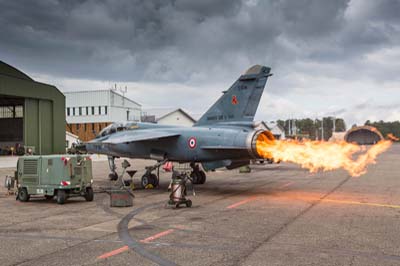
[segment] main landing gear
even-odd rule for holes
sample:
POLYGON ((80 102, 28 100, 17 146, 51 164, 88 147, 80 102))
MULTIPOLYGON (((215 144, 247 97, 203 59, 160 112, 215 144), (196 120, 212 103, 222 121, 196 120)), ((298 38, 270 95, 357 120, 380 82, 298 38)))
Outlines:
POLYGON ((193 170, 190 175, 193 184, 204 184, 206 181, 206 175, 204 171, 200 169, 199 165, 192 162, 191 164, 190 162, 190 166, 193 170))
POLYGON ((155 165, 145 167, 146 171, 141 180, 141 186, 142 188, 146 188, 149 184, 150 185, 153 187, 157 187, 159 184, 159 179, 160 173, 159 175, 160 167, 160 166, 164 164, 167 160, 157 162, 155 165), (157 168, 157 174, 154 174, 153 171, 156 170, 157 168))

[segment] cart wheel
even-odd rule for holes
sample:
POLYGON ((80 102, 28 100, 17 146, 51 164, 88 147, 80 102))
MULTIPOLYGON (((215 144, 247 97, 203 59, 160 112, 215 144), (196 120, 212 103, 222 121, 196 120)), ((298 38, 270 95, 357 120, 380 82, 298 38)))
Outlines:
POLYGON ((51 200, 55 197, 54 196, 50 195, 45 195, 46 200, 51 200))
POLYGON ((30 195, 28 193, 26 188, 21 188, 18 193, 18 198, 21 202, 25 202, 29 201, 30 195))
POLYGON ((63 204, 65 203, 66 199, 67 196, 65 191, 63 190, 58 190, 57 193, 57 203, 62 205, 63 204))
POLYGON ((84 197, 85 197, 86 201, 93 201, 94 197, 94 193, 92 187, 87 187, 86 189, 86 193, 84 197))
POLYGON ((192 201, 191 200, 187 200, 186 203, 186 207, 190 208, 192 205, 192 201))

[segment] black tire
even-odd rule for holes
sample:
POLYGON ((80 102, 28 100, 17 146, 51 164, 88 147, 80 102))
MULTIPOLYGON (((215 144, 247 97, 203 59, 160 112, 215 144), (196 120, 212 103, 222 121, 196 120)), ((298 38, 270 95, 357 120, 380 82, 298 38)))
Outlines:
POLYGON ((191 172, 190 176, 192 180, 192 184, 199 184, 200 178, 200 177, 198 173, 199 172, 191 172))
POLYGON ((18 198, 21 202, 25 202, 29 201, 30 197, 30 195, 28 193, 26 188, 21 188, 20 190, 19 188, 18 194, 18 198))
POLYGON ((150 185, 150 180, 148 174, 147 176, 146 174, 142 176, 141 181, 141 186, 144 190, 149 183, 150 185))
POLYGON ((67 196, 67 194, 65 190, 58 190, 57 193, 57 203, 61 205, 65 203, 67 196))
POLYGON ((187 200, 186 203, 186 207, 190 208, 191 206, 192 208, 192 201, 191 200, 187 200))
POLYGON ((159 183, 157 175, 153 174, 150 174, 150 184, 154 185, 153 186, 153 187, 157 187, 159 183))
POLYGON ((49 201, 53 199, 55 197, 51 195, 45 195, 46 200, 50 200, 49 201))
POLYGON ((110 173, 109 175, 109 179, 112 181, 116 181, 118 178, 118 177, 117 173, 110 173))
POLYGON ((206 176, 205 172, 201 170, 200 172, 199 170, 199 176, 200 176, 199 180, 199 184, 204 184, 206 181, 206 176))
POLYGON ((150 184, 154 187, 157 187, 158 185, 158 179, 156 175, 154 174, 152 174, 148 175, 146 174, 142 176, 141 182, 141 186, 143 189, 147 187, 146 186, 150 184))
POLYGON ((94 193, 92 187, 87 187, 86 190, 86 192, 84 196, 86 201, 91 202, 89 201, 93 201, 94 197, 94 193))

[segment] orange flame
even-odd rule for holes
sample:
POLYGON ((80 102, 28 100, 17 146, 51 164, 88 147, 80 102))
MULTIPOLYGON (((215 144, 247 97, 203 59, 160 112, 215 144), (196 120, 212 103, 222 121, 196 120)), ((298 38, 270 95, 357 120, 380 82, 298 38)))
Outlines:
POLYGON ((388 133, 390 134, 387 134, 388 139, 392 140, 393 141, 399 141, 400 139, 392 134, 393 133, 388 133))
POLYGON ((385 151, 391 146, 392 142, 387 140, 383 140, 372 146, 367 150, 365 147, 343 141, 331 142, 305 140, 301 141, 295 140, 274 140, 267 138, 264 134, 260 134, 256 142, 256 149, 258 154, 264 158, 270 158, 276 161, 292 162, 298 164, 314 173, 320 170, 325 171, 340 169, 344 169, 352 176, 359 176, 366 173, 366 168, 368 164, 374 164, 377 156, 381 153, 385 151), (356 159, 353 159, 354 155, 361 153, 356 159))

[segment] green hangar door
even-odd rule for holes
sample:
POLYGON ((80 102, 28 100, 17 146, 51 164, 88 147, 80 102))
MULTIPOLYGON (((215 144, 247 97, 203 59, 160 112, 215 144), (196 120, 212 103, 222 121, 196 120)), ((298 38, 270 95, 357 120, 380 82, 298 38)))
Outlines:
POLYGON ((25 143, 31 146, 35 147, 35 154, 46 154, 50 153, 53 149, 53 130, 52 126, 53 116, 53 104, 50 100, 32 99, 25 99, 24 126, 24 137, 25 143))
POLYGON ((25 149, 31 148, 34 154, 41 154, 39 155, 65 153, 66 137, 65 130, 66 126, 65 115, 65 96, 54 86, 35 81, 24 73, 13 67, 1 61, 0 62, 0 154, 7 155, 18 152, 19 154, 23 153, 25 149))
POLYGON ((0 155, 8 155, 13 148, 13 153, 16 153, 17 149, 23 146, 24 142, 24 99, 16 97, 8 97, 0 95, 0 155))

